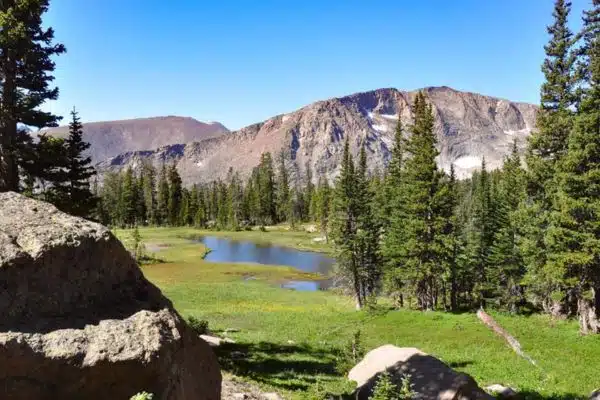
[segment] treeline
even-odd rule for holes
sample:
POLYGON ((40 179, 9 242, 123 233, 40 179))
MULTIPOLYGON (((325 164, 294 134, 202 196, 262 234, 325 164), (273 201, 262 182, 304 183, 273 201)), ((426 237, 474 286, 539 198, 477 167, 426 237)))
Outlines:
POLYGON ((328 180, 320 179, 316 188, 313 183, 312 171, 307 164, 302 183, 294 184, 290 178, 290 168, 286 164, 286 153, 280 153, 275 161, 270 153, 263 153, 260 163, 252 172, 248 179, 242 179, 239 173, 230 169, 225 180, 218 180, 205 184, 196 184, 188 188, 182 186, 182 181, 175 165, 161 165, 158 171, 151 163, 145 163, 137 171, 129 168, 119 173, 106 173, 98 195, 101 200, 97 212, 98 219, 105 224, 122 227, 140 225, 167 226, 193 226, 199 228, 211 228, 236 230, 285 222, 293 226, 297 223, 318 220, 321 226, 326 230, 330 191, 328 180))

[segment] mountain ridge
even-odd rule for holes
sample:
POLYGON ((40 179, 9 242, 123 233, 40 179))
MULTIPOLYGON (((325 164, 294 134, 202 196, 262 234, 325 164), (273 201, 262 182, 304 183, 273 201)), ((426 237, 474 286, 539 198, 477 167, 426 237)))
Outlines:
MULTIPOLYGON (((190 117, 168 115, 160 116, 108 121, 87 122, 83 124, 83 137, 91 146, 89 153, 93 162, 97 163, 130 151, 143 151, 152 150, 167 145, 181 144, 229 133, 228 129, 219 122, 202 122, 190 117)), ((68 133, 68 124, 55 128, 46 129, 40 132, 59 137, 66 137, 68 133)))
MULTIPOLYGON (((98 165, 100 171, 114 171, 130 166, 135 167, 147 160, 158 166, 164 162, 175 162, 186 185, 225 177, 230 166, 246 177, 258 163, 262 152, 269 151, 275 154, 283 150, 288 153, 288 161, 294 174, 300 173, 307 162, 314 171, 315 181, 321 174, 333 180, 337 174, 344 138, 349 135, 353 154, 357 154, 361 142, 366 140, 370 169, 383 169, 389 158, 395 127, 399 114, 404 125, 410 125, 412 118, 412 102, 417 91, 404 91, 393 88, 383 88, 317 101, 288 113, 278 115, 227 134, 189 143, 176 149, 169 146, 159 148, 151 152, 131 152, 118 158, 106 160, 98 165)), ((525 146, 525 139, 534 127, 537 106, 470 92, 462 92, 446 86, 422 88, 433 107, 440 154, 438 164, 447 171, 453 163, 459 176, 466 177, 480 165, 483 156, 491 169, 501 166, 503 157, 510 151, 513 139, 517 139, 521 148, 525 146)))

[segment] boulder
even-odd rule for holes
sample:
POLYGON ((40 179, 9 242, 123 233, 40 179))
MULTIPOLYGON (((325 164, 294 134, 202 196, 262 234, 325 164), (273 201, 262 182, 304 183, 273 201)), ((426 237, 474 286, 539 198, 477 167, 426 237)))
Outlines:
POLYGON ((352 396, 357 399, 368 399, 381 373, 387 370, 391 375, 394 382, 399 384, 402 377, 410 375, 410 382, 419 399, 427 400, 482 399, 492 399, 492 397, 482 390, 470 376, 455 371, 438 359, 415 348, 401 348, 391 345, 384 345, 369 352, 349 373, 348 379, 357 383, 357 388, 352 396))
POLYGON ((217 359, 209 346, 196 335, 157 288, 145 279, 140 269, 120 242, 104 226, 61 213, 52 205, 9 192, 0 194, 0 337, 0 398, 5 399, 127 399, 141 391, 153 393, 155 399, 183 400, 192 399, 220 399, 221 375, 217 359))

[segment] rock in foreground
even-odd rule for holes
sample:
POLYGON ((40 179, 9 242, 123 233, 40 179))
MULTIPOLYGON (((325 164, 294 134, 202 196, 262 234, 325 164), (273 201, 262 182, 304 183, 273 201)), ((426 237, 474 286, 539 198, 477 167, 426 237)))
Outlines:
POLYGON ((492 397, 483 391, 470 376, 457 372, 436 358, 426 354, 415 348, 401 348, 390 345, 384 345, 367 353, 363 360, 350 371, 348 378, 353 381, 357 382, 357 388, 354 394, 355 399, 365 400, 369 398, 380 374, 387 370, 391 375, 394 382, 398 384, 403 376, 410 375, 410 382, 413 386, 413 391, 417 393, 417 398, 425 400, 443 400, 492 399, 492 397))
POLYGON ((154 393, 156 399, 182 400, 193 399, 219 399, 221 376, 217 360, 209 346, 195 335, 156 287, 147 281, 122 244, 103 226, 62 213, 51 205, 13 193, 0 193, 0 322, 0 399, 127 399, 141 390, 154 393))

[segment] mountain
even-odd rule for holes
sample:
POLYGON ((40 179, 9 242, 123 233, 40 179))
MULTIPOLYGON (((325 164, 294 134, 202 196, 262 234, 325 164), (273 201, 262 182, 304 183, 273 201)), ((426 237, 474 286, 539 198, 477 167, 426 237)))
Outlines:
MULTIPOLYGON (((230 166, 246 176, 258 164, 261 153, 269 151, 275 154, 283 150, 287 151, 290 164, 296 172, 303 171, 306 162, 314 169, 315 181, 321 173, 331 179, 337 175, 345 137, 349 136, 353 153, 357 154, 361 142, 367 140, 369 167, 382 169, 389 158, 398 114, 405 125, 411 124, 412 114, 411 107, 416 91, 408 92, 387 88, 316 102, 291 113, 279 115, 229 134, 192 143, 167 146, 151 151, 127 152, 97 165, 100 171, 119 170, 127 166, 138 167, 145 159, 159 166, 162 162, 176 163, 185 185, 225 177, 230 166)), ((508 154, 515 138, 522 149, 534 125, 537 107, 531 104, 519 103, 478 94, 458 91, 447 87, 429 87, 423 89, 432 105, 436 119, 435 127, 439 142, 440 155, 438 161, 440 166, 447 170, 454 164, 459 177, 468 176, 480 166, 483 156, 491 169, 501 166, 504 155, 508 154)))
MULTIPOLYGON (((128 151, 152 150, 167 145, 187 143, 217 136, 229 132, 227 128, 218 122, 204 123, 188 117, 167 116, 157 117, 87 123, 83 124, 84 140, 91 144, 90 155, 94 164, 128 151)), ((68 136, 68 126, 55 127, 44 131, 53 136, 64 137, 68 136)))

